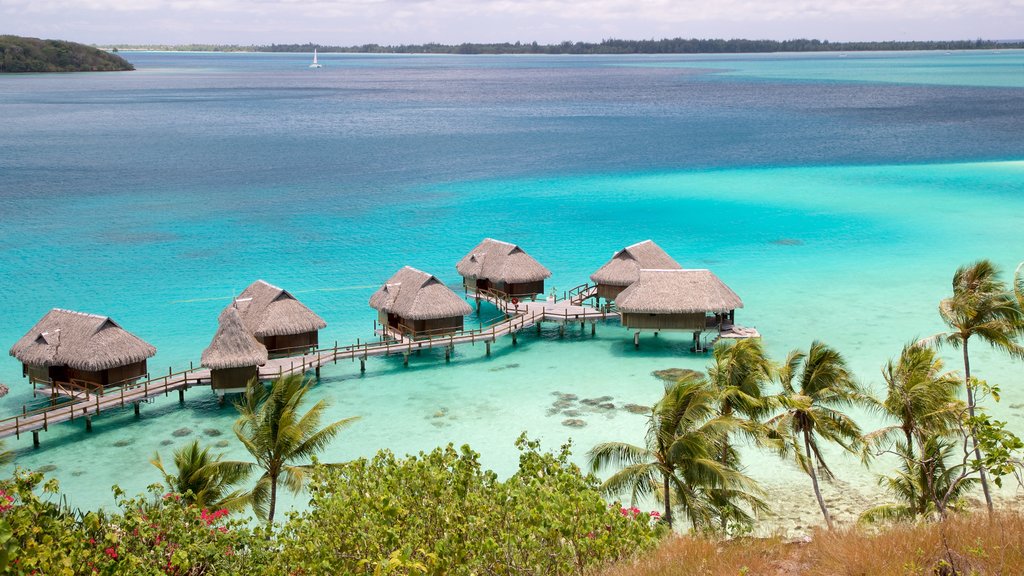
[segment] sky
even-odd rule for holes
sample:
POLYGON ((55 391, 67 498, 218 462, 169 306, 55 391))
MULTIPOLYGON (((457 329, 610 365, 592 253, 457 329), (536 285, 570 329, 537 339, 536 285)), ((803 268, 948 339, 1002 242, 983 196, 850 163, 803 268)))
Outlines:
POLYGON ((774 39, 815 38, 833 41, 872 40, 1017 39, 1024 37, 1024 0, 452 0, 0 0, 0 33, 102 44, 232 44, 311 43, 334 45, 487 42, 526 42, 599 41, 606 38, 643 39, 673 37, 774 39))

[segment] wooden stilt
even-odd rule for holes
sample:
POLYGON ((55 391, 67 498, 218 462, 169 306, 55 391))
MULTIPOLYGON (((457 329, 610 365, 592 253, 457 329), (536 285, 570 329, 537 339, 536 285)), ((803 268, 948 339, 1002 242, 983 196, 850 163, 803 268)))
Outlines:
POLYGON ((136 417, 140 416, 140 402, 135 402, 134 405, 134 413, 136 417))
POLYGON ((37 448, 40 446, 39 434, 38 430, 32 432, 33 438, 33 446, 37 448))
POLYGON ((186 391, 182 388, 178 390, 179 400, 180 403, 184 404, 185 400, 184 394, 185 392, 186 391))
POLYGON ((515 346, 517 345, 517 334, 516 332, 512 332, 511 334, 512 340, 512 345, 515 346))
POLYGON ((481 308, 481 302, 479 298, 477 298, 476 301, 476 311, 479 315, 481 308))
POLYGON ((634 333, 634 344, 635 348, 639 348, 639 340, 640 332, 638 331, 634 333))
POLYGON ((315 376, 318 381, 320 378, 320 372, 321 370, 319 366, 318 365, 315 369, 315 376))
POLYGON ((537 336, 541 335, 542 327, 540 322, 537 322, 536 325, 537 336))
POLYGON ((85 419, 85 428, 86 432, 92 432, 92 417, 90 416, 86 416, 85 419))
POLYGON ((450 363, 451 355, 451 348, 450 346, 445 348, 445 361, 446 363, 450 363))
POLYGON ((563 323, 559 324, 559 338, 563 338, 565 334, 565 325, 566 324, 563 323))
POLYGON ((491 354, 491 341, 488 341, 484 344, 486 344, 486 356, 490 356, 491 354))
POLYGON ((365 373, 366 369, 366 358, 364 358, 366 357, 360 358, 360 371, 361 373, 365 373))
POLYGON ((404 367, 408 367, 409 363, 409 354, 410 353, 407 352, 403 353, 403 365, 404 367))
POLYGON ((592 322, 591 325, 591 336, 595 336, 596 334, 596 322, 592 322))

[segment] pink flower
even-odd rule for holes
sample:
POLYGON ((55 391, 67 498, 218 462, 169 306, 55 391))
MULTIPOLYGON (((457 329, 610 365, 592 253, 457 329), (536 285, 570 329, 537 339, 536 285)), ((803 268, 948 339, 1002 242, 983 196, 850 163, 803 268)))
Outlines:
POLYGON ((118 554, 115 547, 109 547, 104 550, 105 554, 112 559, 116 559, 118 558, 118 554))

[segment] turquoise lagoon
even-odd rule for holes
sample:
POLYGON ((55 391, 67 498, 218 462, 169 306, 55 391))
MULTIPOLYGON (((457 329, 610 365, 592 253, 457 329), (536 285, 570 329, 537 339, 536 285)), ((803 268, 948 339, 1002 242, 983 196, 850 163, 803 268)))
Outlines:
MULTIPOLYGON (((256 277, 286 287, 328 321, 321 341, 346 343, 372 336, 371 292, 399 266, 411 264, 456 284, 454 263, 484 235, 515 241, 550 268, 558 292, 580 283, 621 246, 652 237, 687 267, 710 267, 745 299, 737 321, 757 327, 775 358, 819 338, 842 350, 862 382, 880 392, 879 368, 907 342, 943 329, 935 311, 956 266, 987 256, 1010 273, 1024 255, 1024 52, 993 53, 694 57, 382 57, 326 55, 323 74, 302 69, 303 55, 128 54, 140 70, 130 75, 0 77, 0 113, 10 121, 1 135, 0 260, 5 293, 0 338, 8 347, 51 306, 108 314, 158 348, 151 371, 180 368, 197 359, 215 330, 217 312, 256 277)), ((689 353, 687 335, 644 336, 636 351, 627 332, 609 322, 594 337, 574 326, 561 339, 555 327, 496 345, 490 358, 481 347, 461 347, 448 366, 440 354, 370 360, 364 376, 353 362, 326 367, 313 397, 331 399, 331 417, 362 417, 329 448, 325 460, 367 456, 382 448, 408 454, 450 442, 472 444, 488 467, 507 475, 517 465, 513 440, 524 430, 553 448, 571 438, 579 463, 595 442, 642 439, 645 419, 622 408, 656 401, 662 386, 649 373, 667 367, 702 368, 708 358, 689 353), (564 414, 552 407, 558 393, 611 398, 617 409, 564 414), (562 425, 571 416, 587 423, 581 429, 562 425)), ((79 423, 51 427, 36 450, 28 437, 7 440, 22 467, 53 467, 72 503, 87 508, 110 505, 115 482, 132 493, 159 479, 147 459, 198 437, 243 458, 230 430, 235 415, 208 391, 193 388, 181 407, 174 396, 144 406, 138 420, 130 410, 101 415, 88 435, 79 423)), ((771 490, 780 526, 817 524, 808 483, 790 464, 751 449, 744 454, 750 472, 771 490)), ((978 346, 972 354, 980 376, 1003 385, 1003 400, 993 410, 1024 434, 1024 366, 978 346)), ((847 518, 880 497, 874 474, 851 457, 832 454, 841 483, 825 492, 847 518)), ((33 400, 16 361, 0 359, 0 379, 13 389, 0 405, 9 414, 33 400)), ((488 322, 496 312, 486 307, 468 322, 488 322)))

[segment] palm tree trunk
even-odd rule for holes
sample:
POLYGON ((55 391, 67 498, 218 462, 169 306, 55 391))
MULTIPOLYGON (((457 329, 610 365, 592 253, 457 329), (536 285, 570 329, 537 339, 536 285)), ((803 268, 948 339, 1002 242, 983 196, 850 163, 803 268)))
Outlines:
POLYGON ((663 472, 663 480, 664 500, 665 514, 664 518, 671 530, 673 522, 670 493, 670 480, 668 472, 663 472))
POLYGON ((277 474, 271 474, 271 484, 270 499, 268 515, 268 524, 272 525, 273 524, 276 506, 276 499, 278 478, 277 474))
POLYGON ((806 455, 808 459, 808 471, 811 477, 814 491, 821 510, 826 521, 829 530, 833 530, 833 525, 831 517, 821 494, 819 485, 815 470, 816 466, 810 448, 810 438, 808 430, 804 430, 803 432, 806 455))
MULTIPOLYGON (((907 444, 907 467, 911 478, 913 475, 914 466, 917 466, 918 470, 921 474, 922 489, 925 489, 925 483, 923 463, 918 464, 914 457, 913 436, 910 428, 904 426, 904 431, 907 444)), ((925 508, 925 499, 917 497, 916 490, 912 482, 910 484, 910 506, 915 515, 924 514, 925 508)))
MULTIPOLYGON (((970 432, 975 455, 979 463, 979 471, 981 483, 986 502, 987 508, 990 515, 993 513, 993 504, 987 479, 986 468, 980 464, 981 460, 981 455, 977 440, 976 430, 972 425, 970 432)), ((968 338, 963 338, 963 354, 965 370, 965 380, 968 399, 968 409, 970 417, 974 419, 975 413, 975 400, 973 388, 971 384, 970 367, 968 351, 968 338)))

